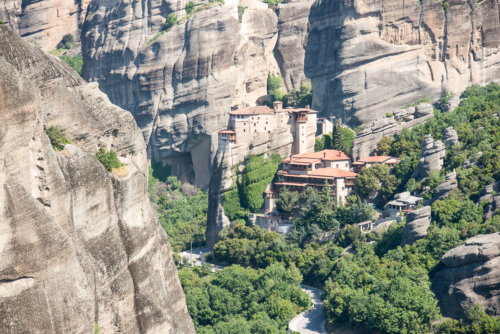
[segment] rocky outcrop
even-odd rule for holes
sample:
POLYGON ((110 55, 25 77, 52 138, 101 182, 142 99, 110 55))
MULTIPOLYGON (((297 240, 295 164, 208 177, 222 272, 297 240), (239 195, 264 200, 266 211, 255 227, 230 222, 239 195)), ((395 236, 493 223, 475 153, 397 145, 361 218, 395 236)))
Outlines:
POLYGON ((458 141, 458 136, 456 132, 453 128, 454 127, 449 127, 444 130, 444 131, 442 140, 446 146, 451 146, 455 145, 458 141))
POLYGON ((472 83, 484 84, 499 80, 496 74, 500 65, 500 54, 496 51, 500 45, 500 27, 497 0, 483 1, 451 1, 448 10, 444 12, 441 0, 415 0, 405 1, 391 0, 345 1, 317 0, 312 7, 309 18, 310 28, 305 58, 305 75, 311 79, 313 91, 313 109, 320 111, 320 117, 332 113, 352 126, 371 123, 373 119, 379 119, 386 113, 426 96, 435 101, 447 90, 457 95, 472 83))
POLYGON ((433 201, 441 199, 449 196, 452 190, 458 187, 458 184, 456 180, 456 175, 457 175, 455 171, 452 172, 446 175, 446 181, 435 188, 433 194, 433 201))
POLYGON ((402 247, 406 245, 412 245, 418 240, 424 238, 427 234, 428 227, 430 226, 431 220, 431 206, 426 206, 419 209, 409 212, 406 220, 406 224, 403 231, 401 243, 402 247))
POLYGON ((26 40, 42 48, 42 50, 47 51, 55 49, 65 34, 72 34, 76 41, 80 39, 80 30, 86 16, 88 6, 91 0, 62 1, 58 0, 23 1, 19 0, 3 0, 0 4, 0 20, 7 22, 9 26, 17 32, 26 40))
POLYGON ((130 113, 111 104, 95 83, 88 84, 74 71, 59 59, 26 42, 5 25, 0 25, 0 45, 7 46, 0 49, 0 171, 0 333, 93 333, 95 324, 105 333, 195 333, 178 277, 167 235, 161 226, 147 196, 147 155, 141 132, 130 113), (129 173, 122 177, 109 173, 93 155, 101 147, 115 150, 129 173), (62 130, 73 143, 56 153, 43 129, 53 125, 62 130))
POLYGON ((484 200, 488 200, 492 196, 492 192, 494 191, 498 193, 498 192, 500 189, 500 181, 495 182, 495 183, 485 186, 481 194, 482 196, 478 199, 477 203, 481 204, 484 200))
POLYGON ((441 260, 446 266, 435 275, 433 290, 438 300, 441 311, 444 316, 463 319, 465 310, 476 303, 480 303, 487 313, 498 316, 500 312, 500 302, 498 298, 500 291, 500 233, 497 233, 476 236, 466 241, 464 245, 459 246, 446 253, 441 260))
POLYGON ((488 203, 485 207, 484 210, 483 219, 485 219, 485 220, 490 218, 493 217, 500 207, 500 196, 496 196, 492 198, 490 198, 488 199, 488 203))
POLYGON ((173 166, 173 174, 179 176, 193 167, 195 171, 195 185, 202 187, 207 187, 211 173, 209 168, 217 150, 216 132, 227 125, 229 110, 249 105, 255 105, 259 97, 267 94, 267 74, 278 72, 278 66, 272 54, 278 35, 276 14, 270 10, 245 9, 240 25, 238 21, 237 1, 231 0, 222 5, 218 3, 204 3, 210 7, 186 18, 184 8, 185 2, 158 2, 117 0, 113 2, 99 0, 92 3, 89 9, 94 15, 86 20, 82 37, 82 47, 85 65, 83 76, 86 80, 98 82, 112 102, 131 112, 142 130, 150 154, 173 166), (152 42, 148 43, 162 28, 168 14, 176 14, 181 22, 152 42))
POLYGON ((402 109, 395 112, 393 117, 386 118, 382 118, 374 122, 370 123, 370 126, 366 127, 360 132, 357 135, 352 144, 351 153, 354 161, 364 158, 376 153, 378 142, 385 136, 393 137, 405 128, 411 129, 412 127, 423 123, 435 115, 431 114, 417 118, 415 118, 416 107, 410 107, 412 108, 402 109))
POLYGON ((444 108, 444 111, 452 111, 457 107, 458 107, 461 101, 460 97, 458 96, 454 96, 448 101, 444 108))
POLYGON ((470 169, 474 166, 478 165, 479 159, 482 155, 482 152, 479 152, 472 157, 464 162, 462 166, 462 169, 470 169))
POLYGON ((421 153, 420 160, 414 172, 411 177, 416 179, 420 179, 424 178, 428 176, 432 170, 436 170, 440 171, 443 165, 444 161, 443 161, 446 154, 444 144, 440 141, 435 142, 430 134, 426 135, 422 144, 422 149, 421 153))
POLYGON ((285 88, 290 92, 294 88, 298 91, 301 84, 309 81, 304 74, 304 61, 308 35, 308 21, 310 9, 314 2, 313 0, 305 0, 307 1, 289 2, 281 5, 279 10, 278 31, 278 40, 275 49, 275 56, 279 65, 285 88))

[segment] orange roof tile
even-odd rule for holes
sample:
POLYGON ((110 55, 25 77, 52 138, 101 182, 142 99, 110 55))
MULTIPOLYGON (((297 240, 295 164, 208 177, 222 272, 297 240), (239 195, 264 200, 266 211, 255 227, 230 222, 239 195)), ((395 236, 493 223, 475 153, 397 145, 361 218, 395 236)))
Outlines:
POLYGON ((264 114, 272 114, 276 112, 272 109, 266 106, 255 106, 253 107, 247 107, 233 111, 228 112, 231 115, 245 115, 264 114))
POLYGON ((312 164, 316 162, 321 162, 321 159, 305 158, 299 158, 301 159, 294 160, 289 163, 291 164, 308 165, 312 164))
POLYGON ((310 177, 317 176, 325 176, 339 178, 352 178, 357 176, 357 174, 342 169, 336 168, 326 167, 328 168, 320 168, 316 170, 311 172, 308 174, 310 177))
POLYGON ((226 130, 221 130, 217 132, 220 133, 225 133, 232 134, 236 134, 236 132, 232 130, 228 129, 224 129, 226 130))
MULTIPOLYGON (((351 157, 340 151, 326 149, 319 152, 316 152, 304 153, 296 155, 292 155, 292 161, 295 161, 296 159, 311 158, 326 160, 351 160, 351 157)), ((283 161, 287 163, 291 161, 290 158, 288 158, 283 161)))
POLYGON ((391 159, 393 157, 387 156, 369 156, 371 157, 362 158, 364 159, 359 159, 358 162, 371 162, 369 163, 380 162, 378 163, 384 162, 387 160, 391 159))

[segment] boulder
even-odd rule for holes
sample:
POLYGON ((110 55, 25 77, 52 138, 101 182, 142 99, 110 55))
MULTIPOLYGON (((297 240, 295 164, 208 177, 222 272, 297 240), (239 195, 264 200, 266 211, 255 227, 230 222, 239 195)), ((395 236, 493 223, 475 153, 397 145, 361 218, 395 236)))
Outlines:
POLYGON ((485 207, 484 210, 483 219, 486 219, 484 220, 491 218, 497 211, 500 207, 500 196, 494 196, 496 197, 490 198, 488 199, 488 203, 485 207))
POLYGON ((467 308, 477 303, 481 305, 487 313, 496 316, 500 315, 500 301, 497 297, 500 293, 500 233, 476 236, 466 241, 464 245, 459 246, 447 252, 440 261, 447 266, 435 274, 433 290, 438 300, 441 311, 444 316, 462 319, 467 308))
POLYGON ((482 152, 479 152, 473 157, 465 161, 462 166, 462 169, 471 169, 473 166, 478 165, 478 159, 482 156, 482 152))
POLYGON ((444 130, 442 141, 445 143, 446 146, 451 146, 455 145, 458 141, 458 136, 456 132, 453 128, 454 127, 449 127, 444 130))
POLYGON ((458 96, 455 96, 451 98, 445 106, 443 111, 447 112, 451 112, 452 111, 457 107, 458 107, 462 99, 458 96))
POLYGON ((424 178, 428 176, 432 170, 436 170, 440 171, 443 165, 444 161, 445 153, 446 155, 444 144, 440 141, 434 141, 431 135, 426 135, 423 142, 420 160, 411 178, 420 179, 424 178))
POLYGON ((456 180, 456 172, 454 171, 446 175, 446 181, 435 188, 433 194, 433 201, 441 199, 445 197, 448 197, 452 190, 458 187, 458 184, 456 180))
POLYGON ((433 106, 427 103, 422 103, 418 105, 417 105, 415 113, 415 118, 418 118, 433 114, 433 106))
POLYGON ((402 235, 401 246, 410 245, 414 243, 418 240, 424 238, 427 234, 427 230, 430 225, 431 221, 431 206, 426 206, 419 209, 409 212, 407 216, 406 223, 404 230, 402 235))
POLYGON ((495 183, 485 186, 481 194, 482 196, 478 199, 477 203, 479 204, 483 202, 484 200, 488 200, 491 196, 491 194, 493 191, 498 192, 500 189, 500 181, 495 182, 495 183))

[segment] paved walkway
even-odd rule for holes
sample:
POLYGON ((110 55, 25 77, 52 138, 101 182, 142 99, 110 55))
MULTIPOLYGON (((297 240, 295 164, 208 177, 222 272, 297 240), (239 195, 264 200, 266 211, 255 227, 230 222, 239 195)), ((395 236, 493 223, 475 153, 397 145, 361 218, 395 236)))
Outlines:
POLYGON ((324 329, 326 320, 322 313, 323 309, 323 302, 320 298, 321 290, 303 285, 301 285, 302 290, 310 294, 312 298, 312 302, 314 310, 306 314, 299 317, 290 327, 291 330, 300 332, 302 334, 327 334, 326 330, 324 329))

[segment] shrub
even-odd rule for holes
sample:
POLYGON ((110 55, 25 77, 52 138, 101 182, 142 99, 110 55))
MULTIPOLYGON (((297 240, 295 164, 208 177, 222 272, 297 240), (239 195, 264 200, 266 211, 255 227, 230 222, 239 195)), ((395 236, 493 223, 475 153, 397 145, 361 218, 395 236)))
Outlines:
MULTIPOLYGON (((172 13, 170 14, 169 14, 164 25, 163 30, 166 31, 170 30, 172 27, 178 23, 178 16, 172 13)), ((186 5, 186 10, 187 12, 188 5, 186 5)), ((189 3, 193 4, 193 6, 195 5, 191 2, 189 3)), ((192 7, 191 10, 192 12, 192 7)))
POLYGON ((2 21, 0 21, 0 25, 3 25, 5 23, 2 21))
POLYGON ((58 45, 57 48, 60 49, 71 49, 75 43, 74 38, 72 34, 68 34, 64 35, 61 41, 58 45))
POLYGON ((386 117, 388 118, 393 117, 393 114, 391 113, 386 113, 386 117))
POLYGON ((241 23, 243 14, 245 10, 248 7, 245 7, 241 5, 239 5, 238 8, 238 22, 241 23))
POLYGON ((186 13, 189 14, 192 12, 195 6, 195 5, 191 0, 190 2, 186 4, 185 9, 186 13))
POLYGON ((110 171, 113 169, 118 168, 122 166, 124 166, 124 164, 120 162, 115 151, 113 150, 108 151, 110 152, 106 152, 104 148, 100 148, 98 153, 96 154, 96 158, 101 162, 108 171, 110 171))
POLYGON ((69 55, 65 55, 58 57, 65 62, 71 67, 80 75, 82 74, 83 62, 83 58, 82 54, 75 55, 77 56, 72 57, 69 55))
POLYGON ((175 190, 181 188, 181 181, 178 180, 176 176, 170 176, 167 178, 167 182, 170 186, 171 190, 175 190))
POLYGON ((71 144, 70 140, 56 127, 55 126, 51 126, 46 130, 46 134, 47 134, 55 151, 59 151, 63 149, 66 144, 71 144))

